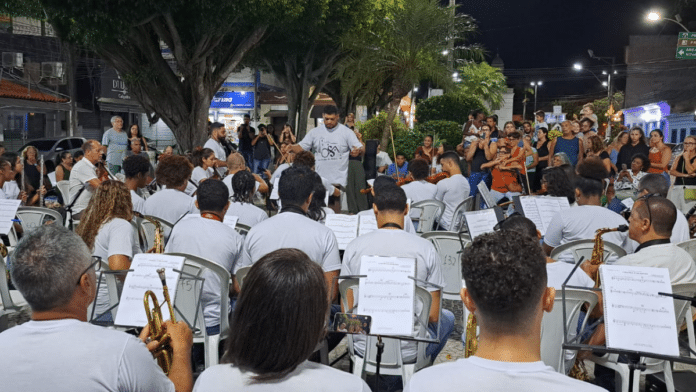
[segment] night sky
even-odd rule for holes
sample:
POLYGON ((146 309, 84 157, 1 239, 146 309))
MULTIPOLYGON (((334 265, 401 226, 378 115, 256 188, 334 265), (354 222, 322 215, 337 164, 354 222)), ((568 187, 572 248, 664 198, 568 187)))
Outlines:
MULTIPOLYGON (((498 53, 504 62, 508 85, 512 87, 528 86, 531 81, 540 80, 545 83, 539 88, 538 107, 549 106, 551 101, 563 97, 586 98, 606 96, 606 91, 592 75, 585 71, 580 73, 572 70, 573 63, 580 62, 600 76, 602 70, 607 68, 602 62, 590 58, 586 51, 591 48, 596 56, 615 57, 620 73, 624 68, 624 49, 629 40, 629 35, 640 35, 675 34, 680 30, 677 25, 668 21, 661 21, 653 25, 645 22, 645 15, 652 9, 661 9, 663 16, 672 17, 675 7, 675 0, 491 0, 457 0, 458 10, 471 15, 477 20, 480 33, 474 40, 484 45, 489 61, 498 53)), ((620 76, 614 89, 623 90, 625 82, 624 77, 620 76)), ((515 112, 521 114, 521 103, 516 103, 515 112)), ((518 93, 515 101, 522 101, 518 93)))

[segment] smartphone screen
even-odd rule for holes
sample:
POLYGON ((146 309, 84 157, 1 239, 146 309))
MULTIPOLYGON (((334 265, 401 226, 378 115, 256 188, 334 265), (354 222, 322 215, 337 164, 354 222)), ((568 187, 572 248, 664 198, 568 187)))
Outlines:
POLYGON ((354 314, 338 313, 334 317, 333 332, 337 332, 355 334, 369 334, 371 325, 371 316, 354 314))

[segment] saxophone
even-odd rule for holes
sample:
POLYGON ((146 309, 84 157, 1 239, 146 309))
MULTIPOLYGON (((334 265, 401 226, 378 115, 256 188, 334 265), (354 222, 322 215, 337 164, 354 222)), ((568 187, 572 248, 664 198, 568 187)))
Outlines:
MULTIPOLYGON (((602 236, 605 233, 617 231, 624 232, 628 230, 628 225, 621 225, 615 228, 603 228, 596 230, 594 240, 594 245, 592 254, 590 264, 598 266, 604 263, 604 246, 602 236)), ((595 277, 595 287, 600 287, 600 278, 598 272, 595 277)))

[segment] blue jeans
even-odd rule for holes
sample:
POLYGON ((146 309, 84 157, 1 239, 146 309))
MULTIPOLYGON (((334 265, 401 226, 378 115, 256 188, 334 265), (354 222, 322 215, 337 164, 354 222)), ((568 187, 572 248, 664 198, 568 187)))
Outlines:
POLYGON ((252 168, 254 159, 253 158, 253 150, 245 151, 240 150, 239 152, 241 153, 245 160, 246 166, 250 168, 252 168))
POLYGON ((253 173, 259 174, 260 176, 264 176, 264 171, 268 168, 270 164, 271 158, 267 158, 260 160, 254 159, 253 162, 253 173))
POLYGON ((428 331, 431 337, 439 338, 440 342, 438 343, 430 343, 426 349, 426 356, 430 357, 433 361, 446 345, 449 336, 453 331, 455 322, 454 319, 454 314, 450 311, 442 308, 440 315, 440 330, 438 335, 437 330, 437 323, 428 323, 428 331))

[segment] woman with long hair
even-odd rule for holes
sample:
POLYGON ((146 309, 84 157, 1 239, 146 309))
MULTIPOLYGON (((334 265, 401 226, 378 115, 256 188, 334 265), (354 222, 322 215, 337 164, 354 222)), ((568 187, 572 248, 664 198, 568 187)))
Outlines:
POLYGON ((548 145, 549 144, 548 137, 548 129, 545 127, 538 127, 536 147, 538 158, 538 162, 535 175, 532 184, 532 191, 536 192, 541 189, 541 182, 543 174, 543 170, 549 166, 549 159, 550 157, 548 145))
POLYGON ((214 168, 216 157, 214 151, 209 148, 196 147, 191 155, 192 163, 194 167, 191 175, 191 179, 197 187, 201 181, 204 181, 214 176, 216 172, 214 168))
POLYGON ((635 154, 642 154, 649 157, 649 148, 646 143, 644 133, 642 128, 636 126, 631 129, 629 133, 629 142, 621 147, 617 159, 616 167, 620 171, 626 170, 631 167, 631 163, 635 154))
POLYGON ((601 159, 607 171, 611 173, 611 177, 616 174, 613 172, 611 159, 609 155, 606 151, 604 144, 599 136, 595 135, 591 135, 586 138, 587 146, 586 145, 587 152, 587 156, 595 156, 601 159))
MULTIPOLYGON (((623 131, 618 134, 607 148, 607 152, 608 152, 613 165, 615 166, 617 161, 619 152, 622 147, 627 144, 629 140, 629 136, 628 132, 623 131)), ((613 168, 616 170, 616 167, 613 168)))
POLYGON ((683 140, 684 150, 675 160, 670 171, 670 175, 675 176, 675 180, 674 185, 667 196, 675 205, 678 210, 686 214, 689 210, 696 202, 692 197, 685 192, 686 189, 694 189, 696 185, 696 136, 688 136, 683 140), (689 199, 684 199, 689 196, 689 199))
POLYGON ((258 223, 268 218, 268 215, 260 208, 254 205, 253 198, 256 188, 257 183, 253 175, 249 172, 245 170, 241 170, 234 174, 231 182, 233 190, 229 207, 225 215, 238 217, 238 223, 252 227, 258 223))
POLYGON ((433 161, 433 158, 437 156, 437 149, 434 147, 433 142, 434 139, 432 135, 426 135, 423 140, 423 144, 416 149, 415 154, 415 159, 421 158, 429 162, 433 161))
POLYGON ((650 132, 650 148, 649 152, 650 168, 648 169, 648 173, 654 173, 661 174, 669 180, 668 169, 669 171, 669 162, 671 158, 672 152, 669 146, 664 143, 664 136, 661 130, 657 129, 650 132))
POLYGON ((296 249, 279 249, 266 255, 254 263, 244 281, 230 323, 230 336, 227 340, 226 351, 219 364, 208 368, 198 377, 193 391, 217 392, 241 390, 250 391, 269 391, 330 390, 334 392, 370 391, 366 383, 356 376, 324 365, 307 361, 325 335, 329 308, 328 293, 322 269, 303 252, 296 249))
POLYGON ((132 124, 129 128, 128 132, 127 137, 129 141, 128 146, 128 150, 132 149, 131 148, 130 145, 130 141, 133 139, 138 139, 140 140, 143 151, 148 151, 148 146, 146 141, 142 134, 138 124, 132 124))
POLYGON ((24 166, 21 158, 17 153, 7 151, 1 155, 2 157, 9 161, 12 165, 14 176, 13 180, 5 182, 2 188, 8 199, 19 199, 26 203, 27 201, 27 194, 25 190, 20 189, 21 176, 24 166))
MULTIPOLYGON (((123 182, 113 180, 108 180, 101 183, 92 196, 86 209, 82 212, 81 219, 76 231, 84 241, 94 256, 100 257, 104 261, 108 262, 109 269, 113 271, 126 270, 130 268, 132 257, 141 251, 134 229, 130 222, 132 218, 132 203, 130 192, 123 182)), ((109 294, 106 285, 102 283, 96 301, 96 315, 102 314, 111 306, 109 302, 109 294)), ((111 322, 111 314, 107 312, 102 320, 111 322)), ((126 277, 118 275, 121 280, 126 277)))

